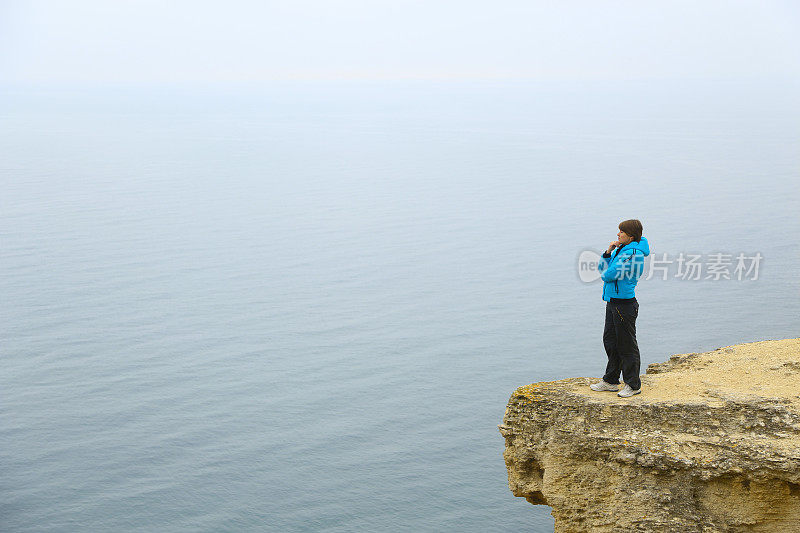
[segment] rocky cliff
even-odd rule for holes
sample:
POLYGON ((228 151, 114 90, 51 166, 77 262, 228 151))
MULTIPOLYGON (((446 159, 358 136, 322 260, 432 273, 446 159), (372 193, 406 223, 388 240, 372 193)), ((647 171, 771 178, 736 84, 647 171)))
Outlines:
POLYGON ((505 458, 511 492, 533 503, 552 506, 556 532, 800 532, 800 338, 734 345, 709 352, 674 355, 667 363, 650 365, 642 379, 642 393, 626 400, 613 392, 593 392, 587 386, 598 378, 574 378, 522 386, 511 395, 500 430, 505 440, 505 458))

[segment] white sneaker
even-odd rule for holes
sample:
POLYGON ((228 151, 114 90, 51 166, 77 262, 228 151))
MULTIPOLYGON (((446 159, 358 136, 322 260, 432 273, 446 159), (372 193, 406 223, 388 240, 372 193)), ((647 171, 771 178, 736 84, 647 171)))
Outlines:
POLYGON ((640 393, 642 389, 635 389, 637 390, 632 389, 629 385, 625 384, 623 388, 618 394, 619 397, 627 398, 640 393))
POLYGON ((613 391, 615 392, 619 390, 617 385, 607 383, 602 379, 600 382, 590 385, 590 388, 595 391, 613 391))

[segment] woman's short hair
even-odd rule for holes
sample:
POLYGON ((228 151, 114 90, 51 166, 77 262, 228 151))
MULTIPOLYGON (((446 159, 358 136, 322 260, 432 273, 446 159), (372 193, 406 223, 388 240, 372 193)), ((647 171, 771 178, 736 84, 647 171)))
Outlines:
POLYGON ((630 219, 622 221, 619 225, 619 229, 624 232, 628 235, 632 237, 634 241, 639 242, 642 236, 643 230, 642 223, 637 219, 630 219))

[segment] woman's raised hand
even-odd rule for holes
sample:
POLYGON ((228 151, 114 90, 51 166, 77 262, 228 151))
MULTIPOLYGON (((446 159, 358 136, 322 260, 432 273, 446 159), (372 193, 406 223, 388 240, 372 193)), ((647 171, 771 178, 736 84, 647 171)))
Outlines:
POLYGON ((611 242, 607 251, 607 253, 611 253, 611 251, 615 249, 620 244, 619 241, 614 241, 612 242, 611 242))

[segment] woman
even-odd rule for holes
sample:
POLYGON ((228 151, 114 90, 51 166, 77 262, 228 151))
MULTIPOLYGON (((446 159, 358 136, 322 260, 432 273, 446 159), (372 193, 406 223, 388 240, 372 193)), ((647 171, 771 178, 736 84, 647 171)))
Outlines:
POLYGON ((589 386, 593 391, 618 391, 621 371, 625 386, 618 392, 618 396, 626 398, 641 393, 641 383, 639 377, 640 359, 635 326, 639 306, 634 291, 644 267, 644 259, 650 252, 648 241, 642 235, 643 228, 641 222, 635 218, 619 223, 618 240, 611 243, 599 262, 598 269, 604 282, 603 291, 603 300, 607 301, 603 340, 608 359, 605 375, 600 382, 589 386))

